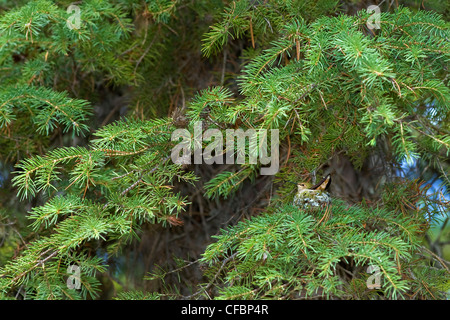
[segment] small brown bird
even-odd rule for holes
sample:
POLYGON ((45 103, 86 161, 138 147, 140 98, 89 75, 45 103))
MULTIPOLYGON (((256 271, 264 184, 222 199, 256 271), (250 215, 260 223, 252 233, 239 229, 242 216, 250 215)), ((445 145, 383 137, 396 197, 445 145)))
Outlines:
POLYGON ((298 191, 294 198, 293 203, 296 206, 302 209, 317 209, 326 208, 326 213, 319 222, 320 223, 324 218, 329 219, 328 212, 328 207, 331 203, 331 198, 327 190, 331 183, 331 176, 329 173, 324 179, 317 184, 312 187, 310 183, 302 183, 298 184, 298 191))

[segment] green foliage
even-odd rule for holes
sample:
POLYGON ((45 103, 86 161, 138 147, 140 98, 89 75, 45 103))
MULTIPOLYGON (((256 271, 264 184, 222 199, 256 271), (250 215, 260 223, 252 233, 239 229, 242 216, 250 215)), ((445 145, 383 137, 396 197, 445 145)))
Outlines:
POLYGON ((26 5, 5 12, 0 19, 0 59, 1 69, 0 80, 2 84, 0 91, 0 129, 7 134, 2 136, 0 142, 4 147, 2 158, 11 159, 13 153, 8 156, 8 150, 20 151, 26 154, 33 154, 49 139, 49 135, 59 128, 77 135, 86 132, 88 127, 86 121, 92 114, 90 103, 84 99, 75 99, 67 93, 69 87, 72 94, 77 94, 81 84, 74 79, 84 77, 86 81, 99 81, 103 77, 113 79, 116 84, 133 82, 133 70, 129 61, 118 57, 132 28, 129 20, 122 10, 106 1, 87 1, 80 5, 80 28, 70 29, 67 24, 73 14, 56 5, 50 0, 29 1, 26 5))
POLYGON ((85 253, 87 243, 106 242, 109 255, 117 253, 121 246, 133 238, 141 225, 145 223, 161 223, 165 225, 174 225, 178 223, 177 216, 187 204, 186 198, 172 191, 174 180, 191 182, 197 179, 192 173, 181 171, 179 166, 168 162, 168 157, 161 160, 161 154, 167 154, 170 143, 171 124, 169 120, 162 119, 153 121, 126 121, 113 123, 99 130, 97 139, 92 140, 91 148, 78 147, 60 148, 52 150, 44 156, 35 156, 22 161, 13 180, 18 187, 18 194, 23 198, 29 198, 40 192, 46 192, 51 198, 42 206, 33 208, 29 217, 32 221, 31 226, 35 232, 50 234, 42 238, 34 245, 23 252, 23 256, 2 269, 3 276, 0 289, 4 290, 21 285, 24 281, 28 283, 24 290, 27 296, 39 299, 53 299, 97 296, 99 285, 93 270, 104 271, 105 267, 100 258, 90 256, 85 253), (82 280, 83 290, 77 294, 61 289, 64 287, 62 267, 66 268, 70 261, 79 266, 87 278, 82 280), (44 290, 35 284, 45 281, 52 284, 44 290), (39 269, 43 262, 50 258, 54 259, 45 265, 45 270, 41 273, 39 269), (58 284, 52 285, 55 280, 58 284))
MULTIPOLYGON (((403 159, 410 161, 419 157, 432 157, 434 161, 443 161, 450 150, 448 124, 450 92, 440 69, 449 58, 448 29, 440 16, 432 12, 422 12, 412 13, 408 8, 402 8, 395 12, 382 14, 382 28, 375 34, 370 34, 366 26, 368 14, 363 11, 357 16, 321 17, 308 25, 301 17, 289 19, 278 29, 278 37, 247 63, 238 79, 242 98, 224 111, 231 123, 256 128, 283 128, 280 139, 292 138, 292 143, 298 143, 302 149, 295 172, 310 171, 321 166, 337 152, 344 151, 357 167, 362 167, 364 157, 360 155, 369 154, 380 141, 387 141, 392 147, 393 156, 398 163, 403 159), (420 56, 410 47, 417 42, 423 45, 420 56), (413 107, 421 104, 433 107, 435 117, 429 118, 429 108, 413 107), (412 63, 411 53, 418 62, 412 63)), ((221 24, 215 24, 214 31, 221 26, 224 34, 229 26, 228 19, 245 11, 245 0, 232 4, 221 24)), ((213 48, 219 40, 210 37, 212 30, 204 40, 204 48, 213 48)), ((190 108, 208 104, 206 96, 190 108)), ((216 178, 213 184, 221 185, 216 178)), ((223 179, 229 178, 222 174, 223 179)))
POLYGON ((156 0, 147 0, 149 12, 152 15, 156 22, 162 22, 167 23, 174 12, 176 8, 177 0, 162 1, 156 0))
POLYGON ((147 293, 139 291, 134 291, 130 292, 120 292, 116 299, 119 300, 157 300, 161 298, 161 295, 160 295, 156 293, 147 293))
MULTIPOLYGON (((92 299, 98 295, 99 287, 99 282, 95 276, 97 272, 105 272, 105 266, 100 257, 90 257, 85 254, 76 254, 60 255, 55 263, 45 263, 50 259, 56 256, 58 252, 53 248, 49 248, 48 245, 57 239, 53 237, 49 238, 44 237, 39 240, 34 242, 25 250, 23 255, 2 269, 3 278, 0 281, 0 287, 4 288, 13 285, 22 286, 22 290, 18 292, 26 299, 60 299, 63 297, 71 299, 86 299, 89 295, 92 299), (80 269, 80 276, 81 290, 77 290, 68 288, 66 273, 61 271, 67 269, 69 265, 76 264, 80 269)), ((57 244, 53 243, 53 247, 57 247, 57 244)))
MULTIPOLYGON (((360 282, 359 286, 364 286, 371 272, 367 271, 368 266, 376 266, 380 269, 381 288, 375 293, 386 298, 399 298, 407 294, 409 290, 417 284, 410 270, 415 268, 415 262, 411 259, 417 247, 418 237, 422 231, 421 225, 412 217, 401 218, 395 213, 376 208, 350 207, 341 202, 335 201, 332 208, 333 218, 323 224, 318 224, 311 214, 290 205, 284 206, 273 212, 269 212, 226 229, 217 237, 217 241, 207 248, 201 261, 210 266, 210 271, 213 276, 221 266, 220 272, 224 273, 217 298, 222 299, 257 299, 282 297, 286 299, 307 298, 318 296, 349 299, 374 297, 375 292, 366 288, 362 294, 352 287, 352 282, 360 282), (231 257, 224 267, 221 261, 231 257), (370 226, 377 226, 374 230, 370 226)), ((441 270, 439 275, 444 276, 446 271, 441 270)), ((324 212, 318 212, 319 217, 324 212)))
POLYGON ((315 18, 319 15, 334 12, 338 1, 269 1, 263 5, 257 5, 251 1, 245 0, 243 1, 233 1, 220 15, 219 21, 210 27, 210 31, 204 34, 202 50, 205 56, 209 56, 214 53, 222 49, 227 42, 231 39, 240 38, 244 36, 252 38, 252 44, 254 49, 256 43, 260 42, 265 43, 272 38, 272 35, 276 34, 285 27, 286 22, 301 16, 307 19, 315 18))
MULTIPOLYGON (((223 299, 301 299, 312 298, 379 299, 418 298, 443 299, 448 289, 448 265, 422 244, 424 234, 437 215, 429 205, 430 199, 418 181, 393 183, 388 169, 384 176, 389 183, 380 183, 381 196, 350 205, 333 198, 330 221, 317 223, 324 212, 312 213, 290 206, 295 190, 286 181, 297 182, 323 172, 324 166, 336 155, 346 156, 354 167, 361 170, 369 155, 378 154, 391 171, 404 160, 423 159, 436 167, 448 188, 450 184, 445 163, 450 153, 448 63, 450 53, 448 23, 437 13, 401 7, 381 15, 381 30, 369 30, 366 24, 371 14, 363 10, 352 16, 338 12, 338 1, 234 1, 215 3, 200 1, 83 1, 80 5, 80 28, 68 28, 67 19, 76 19, 61 3, 47 0, 37 0, 0 12, 0 141, 2 161, 17 160, 11 183, 20 200, 35 201, 28 213, 31 230, 15 258, 0 267, 0 298, 83 299, 100 297, 101 289, 98 275, 108 270, 107 256, 119 255, 126 244, 137 238, 141 228, 151 225, 180 226, 180 215, 190 202, 175 186, 200 180, 189 168, 171 162, 171 134, 178 128, 192 129, 197 120, 224 133, 228 129, 280 130, 280 171, 270 186, 275 194, 262 213, 225 228, 205 250, 201 259, 209 282, 189 298, 201 296, 223 299), (132 96, 127 103, 127 116, 97 129, 91 121, 103 90, 125 91, 132 96), (222 80, 215 82, 197 81, 195 89, 183 66, 175 69, 175 60, 185 59, 195 66, 201 59, 191 52, 202 53, 209 63, 218 57, 223 60, 222 80), (81 291, 67 287, 68 268, 74 265, 81 268, 81 291), (382 288, 368 290, 369 266, 378 267, 382 288), (230 52, 240 71, 225 75, 230 52), (72 139, 56 145, 56 136, 72 139)), ((260 164, 245 163, 220 169, 204 185, 204 198, 220 201, 238 193, 241 187, 257 180, 260 164)), ((118 294, 117 299, 153 299, 180 297, 179 289, 166 285, 172 292, 129 291, 118 294)), ((437 202, 440 213, 448 216, 448 201, 437 202)), ((246 152, 256 142, 245 141, 246 152)), ((170 272, 163 272, 151 279, 162 278, 170 272)), ((201 67, 194 70, 202 78, 201 67)))

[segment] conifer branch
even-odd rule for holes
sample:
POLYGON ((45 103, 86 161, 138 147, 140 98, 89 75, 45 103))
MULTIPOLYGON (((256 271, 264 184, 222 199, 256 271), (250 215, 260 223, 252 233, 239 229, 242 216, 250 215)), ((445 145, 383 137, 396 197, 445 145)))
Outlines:
MULTIPOLYGON (((220 229, 198 259, 148 279, 166 281, 164 275, 176 275, 201 262, 206 280, 185 297, 170 283, 155 293, 130 292, 117 295, 123 298, 157 299, 162 297, 228 299, 446 299, 449 264, 441 255, 423 247, 424 235, 449 207, 441 192, 433 199, 423 181, 394 176, 404 159, 417 159, 448 185, 445 157, 450 151, 448 104, 450 93, 448 86, 449 26, 443 14, 401 7, 381 13, 380 29, 367 31, 371 15, 366 9, 354 15, 345 14, 335 1, 283 1, 253 2, 238 0, 211 8, 206 2, 165 0, 129 4, 89 0, 75 4, 81 12, 78 27, 71 29, 66 20, 74 17, 64 7, 49 0, 35 0, 10 10, 8 4, 0 15, 0 102, 1 188, 8 188, 8 166, 15 167, 11 181, 18 198, 32 200, 28 214, 30 231, 9 230, 10 223, 0 224, 7 236, 1 238, 0 254, 15 247, 15 232, 23 243, 16 256, 0 268, 0 298, 16 298, 21 294, 31 299, 97 298, 102 289, 97 274, 107 272, 106 260, 146 232, 160 232, 160 228, 146 228, 154 223, 183 230, 180 214, 187 209, 192 213, 189 200, 199 201, 202 233, 220 229), (169 161, 173 148, 172 133, 179 128, 190 130, 199 121, 203 122, 202 130, 217 129, 220 134, 228 129, 279 130, 279 144, 267 146, 267 154, 280 155, 281 166, 275 177, 260 178, 256 164, 201 165, 183 166, 169 161), (310 177, 336 175, 336 189, 329 190, 306 187, 310 177), (81 267, 81 290, 70 289, 64 281, 68 265, 81 267), (317 195, 326 196, 327 209, 298 206, 297 188, 315 204, 317 195), (210 177, 194 195, 183 195, 190 183, 210 177), (372 291, 367 285, 374 268, 381 288, 372 291), (231 215, 217 223, 215 210, 231 215), (348 161, 348 166, 338 168, 333 159, 348 161), (200 59, 194 51, 200 46, 205 59, 200 59), (350 183, 338 183, 349 175, 350 183), (110 122, 120 112, 120 120, 110 122), (231 195, 241 201, 228 201, 231 195)), ((11 198, 3 202, 7 212, 20 212, 20 207, 11 198)), ((243 151, 247 153, 261 140, 245 138, 243 151)), ((231 150, 224 146, 214 152, 222 156, 231 150)))

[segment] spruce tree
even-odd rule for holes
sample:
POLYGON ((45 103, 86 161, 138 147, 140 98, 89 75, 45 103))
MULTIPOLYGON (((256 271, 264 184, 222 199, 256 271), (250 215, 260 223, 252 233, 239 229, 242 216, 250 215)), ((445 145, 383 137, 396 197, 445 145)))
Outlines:
MULTIPOLYGON (((0 93, 1 162, 10 173, 11 189, 22 203, 28 202, 27 225, 15 239, 10 214, 17 205, 3 207, 2 226, 9 245, 17 243, 19 249, 0 265, 0 293, 2 298, 49 299, 92 299, 102 295, 101 275, 108 272, 109 263, 125 255, 129 244, 136 241, 150 225, 173 229, 182 228, 193 198, 182 192, 202 185, 200 201, 234 202, 248 188, 262 185, 257 196, 236 207, 236 218, 208 241, 201 255, 172 269, 157 265, 144 281, 161 281, 190 267, 202 270, 204 277, 199 285, 185 289, 170 285, 158 292, 125 290, 114 296, 119 299, 195 298, 238 299, 446 299, 449 288, 449 265, 442 253, 427 245, 430 227, 441 221, 443 229, 448 219, 448 158, 450 154, 448 64, 450 50, 448 24, 445 15, 417 8, 381 6, 379 17, 364 8, 352 15, 344 10, 350 3, 335 1, 144 1, 84 1, 67 11, 70 3, 38 0, 0 11, 0 55, 2 87, 0 93), (192 134, 198 122, 226 136, 227 129, 254 130, 259 133, 279 130, 277 152, 267 140, 268 154, 278 155, 279 170, 275 175, 261 176, 262 163, 179 165, 170 155, 179 142, 172 137, 177 128, 192 134), (314 210, 293 205, 299 182, 316 182, 328 174, 332 175, 330 207, 314 210), (424 181, 398 176, 399 166, 419 160, 436 171, 443 182, 441 197, 433 197, 424 181), (189 63, 218 66, 213 84, 183 74, 183 67, 176 68, 183 56, 189 63), (128 107, 121 113, 120 104, 102 116, 102 92, 125 98, 128 107), (345 175, 344 164, 367 179, 345 175), (198 171, 207 167, 214 171, 208 179, 198 171), (330 209, 330 219, 320 219, 330 209), (380 28, 370 27, 375 20, 380 28)), ((246 139, 244 151, 249 155, 258 141, 246 139)), ((204 149, 208 142, 198 146, 195 139, 190 147, 204 149)), ((216 155, 232 151, 226 144, 216 155)), ((202 74, 201 67, 189 69, 202 74)))

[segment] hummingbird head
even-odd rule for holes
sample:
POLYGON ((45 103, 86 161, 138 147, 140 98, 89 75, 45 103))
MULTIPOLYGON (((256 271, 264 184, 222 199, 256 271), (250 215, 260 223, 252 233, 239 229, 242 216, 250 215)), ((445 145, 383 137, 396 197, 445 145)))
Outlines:
POLYGON ((309 183, 300 183, 296 186, 298 186, 298 191, 299 193, 309 189, 311 188, 311 184, 309 183))

